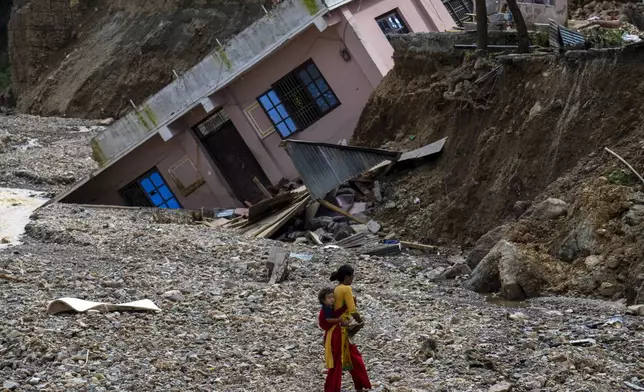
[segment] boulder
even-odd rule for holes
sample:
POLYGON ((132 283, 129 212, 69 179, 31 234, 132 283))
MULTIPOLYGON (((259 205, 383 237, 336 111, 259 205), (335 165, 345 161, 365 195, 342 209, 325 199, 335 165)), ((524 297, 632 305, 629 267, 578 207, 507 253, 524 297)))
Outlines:
POLYGON ((559 217, 567 214, 568 210, 568 204, 563 201, 559 199, 553 198, 549 198, 535 206, 532 213, 532 217, 538 220, 548 220, 555 219, 559 217))
POLYGON ((584 221, 575 227, 566 237, 558 248, 553 252, 555 256, 564 261, 572 261, 579 257, 586 257, 595 252, 597 249, 593 226, 588 222, 584 221))
POLYGON ((506 234, 508 230, 508 226, 502 225, 491 230, 479 238, 474 247, 468 255, 466 262, 470 269, 474 269, 479 263, 489 252, 506 234))
POLYGON ((465 282, 464 286, 471 290, 482 293, 499 292, 503 298, 514 301, 524 300, 538 295, 544 280, 538 275, 534 260, 527 253, 522 251, 514 244, 501 239, 489 252, 471 273, 471 277, 465 282))

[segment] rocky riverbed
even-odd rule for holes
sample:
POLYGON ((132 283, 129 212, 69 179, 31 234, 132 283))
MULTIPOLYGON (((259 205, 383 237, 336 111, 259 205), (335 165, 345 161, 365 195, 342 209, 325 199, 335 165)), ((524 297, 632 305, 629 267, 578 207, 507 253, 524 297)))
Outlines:
POLYGON ((98 166, 92 159, 89 140, 103 128, 98 121, 58 118, 46 118, 28 115, 6 116, 0 115, 0 187, 15 188, 23 188, 51 193, 59 192, 83 177, 98 166))
MULTIPOLYGON (((25 243, 0 252, 0 272, 20 278, 25 282, 0 280, 0 383, 5 389, 24 391, 321 391, 324 380, 322 334, 316 325, 318 289, 330 285, 328 275, 343 262, 356 266, 355 291, 367 324, 357 338, 376 391, 619 391, 644 389, 644 317, 626 315, 623 303, 560 297, 541 298, 522 303, 496 303, 460 287, 465 276, 434 282, 435 271, 459 258, 434 255, 406 254, 384 258, 363 256, 357 251, 296 245, 239 237, 234 231, 218 230, 190 222, 188 218, 168 212, 133 209, 85 209, 75 206, 51 205, 38 212, 27 229, 25 243), (114 303, 149 298, 163 310, 159 313, 110 313, 45 315, 48 300, 67 296, 114 303), (271 246, 285 246, 289 251, 314 255, 310 262, 290 258, 290 279, 279 284, 268 286, 265 265, 271 246)), ((352 391, 347 374, 345 386, 352 391)))

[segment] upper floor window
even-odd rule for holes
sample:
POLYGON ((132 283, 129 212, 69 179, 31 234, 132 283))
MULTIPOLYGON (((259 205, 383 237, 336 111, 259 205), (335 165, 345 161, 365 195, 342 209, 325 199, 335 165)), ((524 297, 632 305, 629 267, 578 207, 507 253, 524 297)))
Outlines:
POLYGON ((340 105, 339 100, 326 81, 313 61, 309 60, 272 85, 270 90, 258 97, 258 101, 266 113, 271 122, 283 139, 310 126, 322 117, 340 105))
POLYGON ((376 22, 385 35, 394 34, 406 34, 410 32, 403 19, 400 14, 399 10, 396 9, 376 18, 376 22))

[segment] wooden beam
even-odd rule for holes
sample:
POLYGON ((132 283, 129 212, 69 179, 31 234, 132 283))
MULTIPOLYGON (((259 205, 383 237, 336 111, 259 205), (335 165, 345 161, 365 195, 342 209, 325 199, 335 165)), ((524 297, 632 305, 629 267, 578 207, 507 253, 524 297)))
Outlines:
POLYGON ((307 193, 307 195, 304 199, 285 211, 281 217, 273 224, 268 227, 263 231, 256 235, 254 235, 258 238, 267 238, 271 236, 276 232, 283 226, 291 219, 300 212, 304 209, 310 200, 310 198, 307 193))
POLYGON ((271 193, 267 190, 257 177, 254 177, 253 180, 257 186, 264 195, 265 197, 269 199, 273 197, 272 196, 271 193))
POLYGON ((417 243, 405 241, 400 241, 400 243, 403 247, 408 248, 412 248, 416 249, 429 251, 430 250, 435 250, 439 248, 435 246, 434 246, 417 243))
POLYGON ((366 224, 367 222, 354 216, 348 212, 343 210, 339 207, 323 199, 320 199, 319 201, 321 205, 333 211, 341 214, 361 224, 366 224))

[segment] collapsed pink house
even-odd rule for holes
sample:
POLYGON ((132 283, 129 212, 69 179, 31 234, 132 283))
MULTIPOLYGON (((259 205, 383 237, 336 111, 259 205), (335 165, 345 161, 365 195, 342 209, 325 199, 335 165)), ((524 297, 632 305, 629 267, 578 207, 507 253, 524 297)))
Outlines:
POLYGON ((199 64, 144 102, 92 140, 92 150, 100 168, 54 200, 61 202, 197 209, 242 206, 245 201, 253 203, 263 198, 257 181, 267 187, 298 176, 292 161, 280 144, 284 138, 334 143, 350 138, 369 95, 393 66, 393 50, 385 34, 442 31, 454 26, 454 20, 441 0, 286 0, 278 4, 263 17, 209 55, 199 64))

